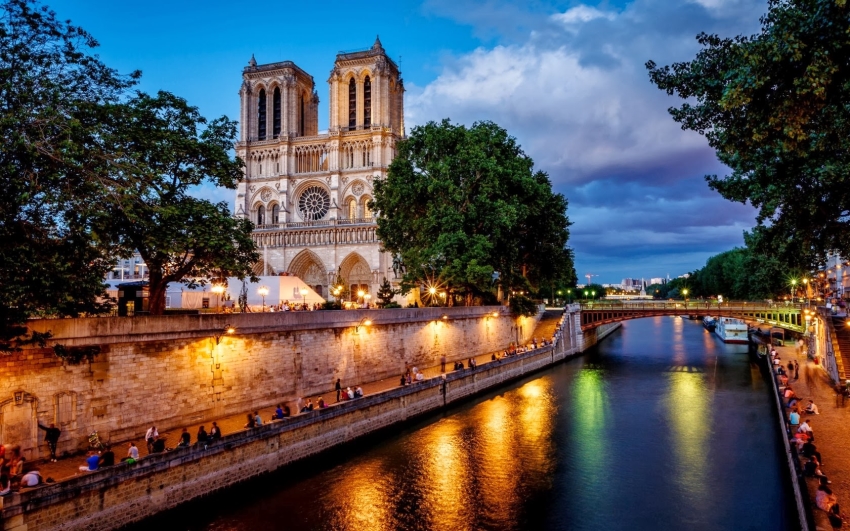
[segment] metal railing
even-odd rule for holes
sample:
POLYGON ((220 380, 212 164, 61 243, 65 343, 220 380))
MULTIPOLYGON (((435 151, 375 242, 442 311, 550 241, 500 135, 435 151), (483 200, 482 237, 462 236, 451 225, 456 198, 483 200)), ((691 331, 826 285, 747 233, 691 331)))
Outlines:
POLYGON ((327 227, 340 226, 363 225, 370 225, 376 223, 376 218, 372 217, 368 218, 345 218, 325 220, 308 221, 298 222, 289 222, 274 224, 256 225, 255 230, 275 230, 297 228, 306 228, 327 227))
POLYGON ((642 300, 638 301, 620 301, 597 300, 593 301, 578 301, 581 310, 664 310, 668 309, 697 310, 704 312, 714 310, 776 311, 786 310, 791 311, 799 311, 808 306, 801 303, 773 303, 754 301, 732 301, 724 302, 692 300, 686 301, 671 301, 667 300, 657 301, 642 300))

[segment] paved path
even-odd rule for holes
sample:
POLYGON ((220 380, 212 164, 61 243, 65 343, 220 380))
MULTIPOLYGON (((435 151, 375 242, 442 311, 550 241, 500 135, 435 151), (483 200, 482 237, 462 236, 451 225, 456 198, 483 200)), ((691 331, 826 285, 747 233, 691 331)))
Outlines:
MULTIPOLYGON (((38 464, 43 478, 53 478, 56 482, 84 473, 79 471, 79 467, 84 465, 85 456, 78 456, 58 460, 56 463, 47 462, 38 464)), ((547 311, 535 331, 535 337, 541 340, 545 337, 550 340, 562 312, 547 311), (537 331, 546 332, 548 336, 539 335, 537 331)), ((245 429, 247 412, 215 419, 223 434, 228 434, 245 429)), ((400 375, 387 379, 361 384, 365 395, 373 394, 399 387, 400 383, 400 375)), ((176 447, 183 427, 164 432, 160 430, 160 437, 166 439, 166 447, 171 448, 176 447)), ((126 456, 129 441, 113 442, 112 449, 116 456, 116 462, 126 456)), ((202 424, 209 433, 212 421, 185 426, 195 443, 198 429, 202 424)), ((427 379, 441 375, 441 367, 438 365, 419 369, 427 379)), ((140 457, 147 455, 147 445, 143 438, 145 433, 140 433, 138 438, 133 441, 139 449, 140 457)), ((260 415, 264 422, 268 422, 274 412, 275 407, 259 408, 260 415)), ((492 352, 475 357, 476 362, 481 365, 491 362, 492 352)), ((333 405, 336 401, 336 391, 328 391, 323 397, 328 405, 333 405)), ((296 412, 296 399, 282 400, 281 404, 286 403, 290 406, 292 413, 296 412)), ((317 404, 319 396, 304 397, 305 404, 309 397, 317 404)), ((453 363, 448 362, 446 372, 451 372, 453 363)), ((570 341, 567 333, 564 341, 570 341)))
MULTIPOLYGON (((815 444, 823 459, 822 469, 832 482, 830 487, 837 496, 844 513, 850 516, 850 421, 850 400, 842 403, 834 391, 828 375, 821 367, 808 360, 805 354, 799 355, 794 347, 776 347, 780 358, 786 369, 789 360, 797 360, 800 365, 799 380, 789 379, 789 384, 801 400, 801 407, 805 407, 811 398, 819 408, 820 415, 802 415, 810 421, 815 436, 815 444)), ((815 507, 814 498, 818 483, 813 479, 807 479, 808 490, 815 519, 816 529, 832 530, 825 512, 815 507)))

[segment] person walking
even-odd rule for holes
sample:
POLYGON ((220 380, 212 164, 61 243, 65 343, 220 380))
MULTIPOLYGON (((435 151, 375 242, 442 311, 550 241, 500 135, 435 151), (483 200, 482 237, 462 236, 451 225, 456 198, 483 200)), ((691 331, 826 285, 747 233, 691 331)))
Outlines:
POLYGON ((158 432, 155 426, 151 426, 147 431, 145 436, 146 444, 147 442, 148 453, 152 453, 153 449, 153 445, 156 440, 159 436, 158 432))
POLYGON ((794 379, 795 381, 799 379, 799 364, 796 359, 795 361, 794 359, 794 379))
POLYGON ((445 373, 446 371, 446 356, 442 355, 440 359, 440 369, 441 373, 445 373))
POLYGON ((51 423, 48 428, 40 423, 39 422, 38 427, 46 432, 45 436, 45 440, 48 446, 51 458, 51 462, 57 462, 56 450, 58 441, 61 435, 61 430, 55 427, 55 424, 51 423))
POLYGON ((339 380, 339 377, 336 381, 335 385, 336 397, 336 402, 340 402, 341 388, 342 390, 340 378, 339 380))

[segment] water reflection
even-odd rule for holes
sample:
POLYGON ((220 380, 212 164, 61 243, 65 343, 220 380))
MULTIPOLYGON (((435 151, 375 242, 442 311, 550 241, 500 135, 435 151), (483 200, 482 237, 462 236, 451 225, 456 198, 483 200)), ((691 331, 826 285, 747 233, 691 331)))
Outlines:
POLYGON ((697 372, 672 372, 667 374, 669 387, 666 402, 673 441, 672 446, 674 450, 676 468, 675 477, 683 495, 691 506, 690 510, 702 510, 706 494, 708 440, 712 420, 709 394, 706 387, 705 374, 697 372))

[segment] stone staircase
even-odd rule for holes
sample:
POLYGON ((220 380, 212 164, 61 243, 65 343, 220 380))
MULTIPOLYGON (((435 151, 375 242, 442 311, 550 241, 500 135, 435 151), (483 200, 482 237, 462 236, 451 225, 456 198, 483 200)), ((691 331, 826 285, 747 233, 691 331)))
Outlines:
POLYGON ((838 364, 839 372, 839 376, 843 382, 848 376, 844 374, 845 368, 850 367, 850 328, 845 323, 845 317, 833 317, 832 322, 834 334, 833 337, 833 346, 838 364))
POLYGON ((564 312, 564 309, 546 309, 538 322, 532 337, 540 341, 544 339, 551 340, 552 337, 564 312))

